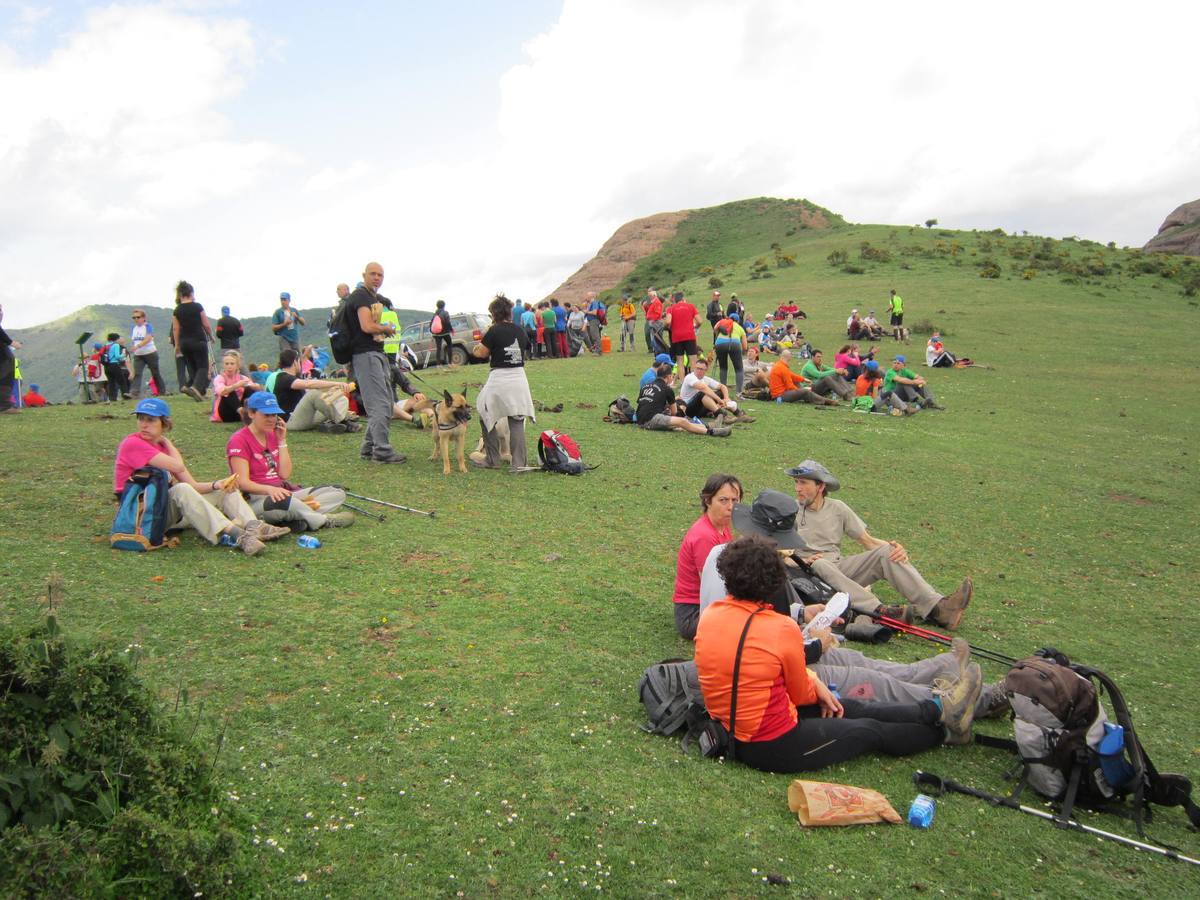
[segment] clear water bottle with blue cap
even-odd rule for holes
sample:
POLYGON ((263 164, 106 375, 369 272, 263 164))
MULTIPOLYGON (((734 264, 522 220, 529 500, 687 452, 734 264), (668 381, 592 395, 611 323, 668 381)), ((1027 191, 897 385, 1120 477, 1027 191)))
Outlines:
POLYGON ((1104 722, 1104 735, 1097 748, 1103 777, 1112 788, 1121 789, 1127 786, 1135 775, 1135 770, 1126 758, 1124 751, 1125 747, 1124 729, 1121 725, 1108 722, 1104 722))
POLYGON ((301 548, 312 549, 320 548, 322 545, 320 540, 314 536, 309 534, 302 534, 297 539, 297 543, 301 548))
POLYGON ((927 830, 931 825, 934 818, 936 803, 935 799, 925 794, 919 794, 912 803, 908 812, 907 820, 910 825, 927 830))

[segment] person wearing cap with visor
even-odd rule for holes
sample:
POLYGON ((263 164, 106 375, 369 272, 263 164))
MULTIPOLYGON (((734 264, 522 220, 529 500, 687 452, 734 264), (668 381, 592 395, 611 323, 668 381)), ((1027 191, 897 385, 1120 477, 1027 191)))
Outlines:
POLYGON ((945 406, 939 404, 927 385, 924 378, 906 367, 906 357, 898 354, 894 359, 890 368, 885 374, 882 391, 885 398, 894 393, 907 404, 916 405, 927 409, 946 410, 945 406))
MULTIPOLYGON (((843 648, 827 628, 811 632, 804 643, 806 663, 826 685, 837 685, 840 695, 866 701, 917 702, 939 698, 947 683, 958 679, 969 663, 969 646, 963 638, 954 638, 951 653, 941 653, 907 664, 869 657, 857 651, 843 648)), ((794 559, 812 553, 794 527, 801 508, 794 497, 771 489, 763 489, 751 504, 737 503, 732 512, 732 527, 740 536, 757 535, 772 542, 785 557, 785 566, 795 566, 794 559)), ((728 543, 713 546, 701 572, 700 618, 713 603, 729 595, 717 564, 728 543)), ((768 598, 776 612, 790 616, 803 626, 826 608, 824 603, 805 605, 787 580, 776 595, 768 598)), ((994 717, 1009 706, 1001 683, 985 684, 974 708, 974 718, 994 717)), ((871 629, 885 627, 866 622, 867 616, 859 619, 871 629)), ((859 625, 857 621, 847 629, 847 637, 859 625)))
POLYGON ((216 324, 216 334, 222 350, 240 350, 240 340, 244 333, 244 329, 240 320, 232 316, 230 306, 222 306, 221 315, 216 324))
POLYGON ((280 307, 273 313, 271 326, 279 341, 279 347, 281 351, 289 348, 294 349, 298 355, 301 350, 299 340, 299 327, 307 324, 300 312, 291 307, 291 297, 289 292, 281 292, 280 297, 280 307))
POLYGON ((846 503, 826 496, 840 488, 840 483, 822 463, 807 458, 797 466, 787 469, 785 473, 795 479, 795 492, 801 511, 796 530, 813 553, 803 559, 829 585, 849 595, 851 608, 856 612, 881 614, 901 619, 895 607, 885 607, 867 588, 876 582, 884 579, 926 620, 950 630, 956 629, 972 597, 973 581, 968 575, 951 595, 942 595, 925 580, 910 562, 906 549, 897 541, 885 541, 870 535, 864 522, 846 503), (863 545, 865 552, 843 557, 840 546, 846 536, 863 545))
POLYGON ((323 527, 341 527, 353 524, 354 512, 340 509, 347 496, 342 489, 329 485, 303 488, 291 482, 293 463, 287 441, 287 424, 283 417, 283 410, 274 394, 266 390, 251 394, 245 405, 250 418, 249 425, 235 432, 227 444, 226 449, 230 470, 237 478, 237 485, 246 496, 251 507, 263 521, 278 523, 296 523, 300 530, 316 530, 323 527))
POLYGON ((220 543, 222 536, 227 536, 248 555, 255 556, 264 550, 264 542, 289 534, 288 529, 271 526, 259 520, 234 485, 226 481, 198 482, 189 471, 179 451, 166 436, 171 429, 170 409, 166 401, 158 398, 144 398, 137 403, 134 413, 137 417, 137 431, 127 436, 118 447, 114 469, 113 488, 118 498, 133 471, 146 465, 169 472, 173 483, 169 491, 167 532, 190 527, 212 544, 220 543))
POLYGON ((652 363, 639 379, 639 391, 654 381, 657 376, 656 370, 659 365, 666 364, 672 364, 672 360, 669 354, 665 353, 659 353, 655 357, 652 363))
POLYGON ((891 415, 898 416, 915 413, 917 408, 908 405, 894 392, 882 397, 881 387, 883 376, 877 363, 874 359, 865 361, 863 373, 855 380, 855 397, 866 397, 871 399, 873 412, 886 413, 890 410, 891 415))

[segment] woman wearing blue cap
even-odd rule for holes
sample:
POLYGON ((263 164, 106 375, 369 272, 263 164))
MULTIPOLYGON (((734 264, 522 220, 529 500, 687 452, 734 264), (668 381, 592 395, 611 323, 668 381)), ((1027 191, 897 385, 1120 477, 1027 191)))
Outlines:
POLYGON ((159 398, 146 398, 139 401, 134 411, 137 417, 137 431, 124 439, 118 448, 114 470, 113 490, 118 496, 134 470, 149 465, 171 473, 173 484, 169 492, 167 531, 190 527, 215 546, 225 535, 248 555, 258 555, 264 548, 264 542, 290 533, 287 528, 276 528, 259 521, 231 481, 197 482, 188 469, 179 451, 165 435, 172 427, 169 405, 159 398))

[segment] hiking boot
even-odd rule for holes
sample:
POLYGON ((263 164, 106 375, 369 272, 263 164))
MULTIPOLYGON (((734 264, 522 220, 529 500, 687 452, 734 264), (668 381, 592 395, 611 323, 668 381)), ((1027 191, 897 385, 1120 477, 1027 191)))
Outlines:
POLYGON ((387 464, 397 464, 404 463, 408 460, 405 455, 395 452, 385 456, 373 456, 369 457, 372 462, 387 464))
POLYGON ((317 430, 321 433, 332 433, 337 434, 344 433, 348 430, 346 425, 342 423, 327 422, 319 424, 317 430))
POLYGON ((747 425, 751 424, 757 421, 756 417, 748 415, 739 410, 736 418, 734 424, 747 425))
POLYGON ((326 527, 346 527, 352 525, 355 520, 355 515, 353 511, 349 510, 340 510, 326 514, 326 527))
POLYGON ((344 430, 349 433, 358 432, 363 430, 363 426, 359 422, 348 419, 341 423, 344 427, 344 430))
POLYGON ((942 709, 941 721, 946 731, 945 744, 961 745, 970 743, 972 738, 971 728, 976 704, 982 691, 982 675, 980 667, 977 663, 970 663, 958 679, 951 682, 942 679, 934 681, 933 692, 934 696, 940 698, 942 709))
POLYGON ((729 427, 711 427, 708 432, 708 436, 719 437, 727 437, 732 433, 732 429, 729 427))
POLYGON ((964 638, 956 637, 952 640, 950 650, 955 659, 958 671, 960 674, 966 670, 970 662, 970 648, 968 643, 964 638))
POLYGON ((940 626, 952 631, 957 629, 963 614, 969 604, 973 590, 973 580, 968 576, 963 581, 958 589, 950 595, 944 596, 925 618, 940 626))
POLYGON ((204 397, 196 388, 190 385, 188 385, 181 388, 181 392, 190 397, 197 402, 204 402, 204 397))
POLYGON ((265 550, 265 544, 251 530, 243 529, 240 535, 236 541, 236 546, 243 550, 244 553, 249 556, 257 556, 265 550))
POLYGON ((277 526, 255 519, 244 525, 244 531, 252 535, 261 542, 268 542, 291 534, 290 528, 282 526, 277 526))
POLYGON ((911 605, 891 605, 887 606, 880 606, 875 612, 875 614, 903 622, 905 624, 913 624, 915 617, 914 610, 911 605))
POLYGON ((502 467, 499 465, 491 465, 486 462, 486 456, 483 462, 472 458, 468 459, 472 466, 482 469, 497 470, 502 467))
POLYGON ((905 407, 904 414, 907 415, 915 415, 920 411, 921 407, 916 404, 910 404, 905 407))
POLYGON ((1000 718, 1007 714, 1011 709, 1010 701, 1002 683, 994 683, 984 685, 975 706, 974 719, 1000 718))
POLYGON ((947 409, 945 406, 939 403, 930 402, 926 404, 926 408, 935 410, 944 411, 947 409))

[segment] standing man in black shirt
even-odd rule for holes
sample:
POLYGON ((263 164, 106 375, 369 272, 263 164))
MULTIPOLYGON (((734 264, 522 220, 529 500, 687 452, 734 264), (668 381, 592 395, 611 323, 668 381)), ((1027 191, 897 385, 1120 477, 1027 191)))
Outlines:
POLYGON ((222 316, 218 319, 216 327, 216 334, 220 343, 221 350, 240 350, 240 338, 244 335, 243 327, 239 319, 231 315, 230 307, 224 305, 221 309, 222 316))
POLYGON ((391 335, 395 334, 395 326, 390 323, 379 323, 373 319, 371 307, 375 303, 384 301, 378 292, 384 278, 383 268, 378 262, 369 262, 363 273, 363 285, 351 293, 347 301, 347 320, 353 336, 352 367, 368 421, 360 451, 362 458, 381 463, 403 463, 407 458, 393 449, 390 443, 389 431, 393 410, 390 367, 381 342, 374 340, 376 334, 391 335))

